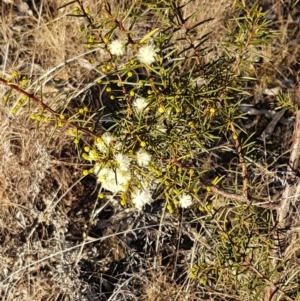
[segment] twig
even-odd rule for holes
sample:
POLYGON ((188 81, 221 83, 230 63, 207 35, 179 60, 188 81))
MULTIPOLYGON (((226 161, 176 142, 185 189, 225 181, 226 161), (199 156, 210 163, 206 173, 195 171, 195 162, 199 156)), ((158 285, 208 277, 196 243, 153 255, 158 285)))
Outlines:
POLYGON ((243 195, 247 200, 248 198, 248 189, 249 185, 248 174, 248 170, 246 165, 246 161, 243 154, 243 148, 241 143, 237 136, 235 128, 233 124, 230 124, 230 129, 232 132, 232 139, 234 140, 234 144, 236 152, 237 152, 242 169, 243 185, 243 195))
POLYGON ((1 77, 0 78, 0 82, 10 88, 27 97, 33 101, 42 108, 50 113, 55 117, 61 122, 75 129, 80 132, 82 132, 89 135, 93 137, 97 137, 96 135, 87 129, 84 128, 79 126, 74 123, 69 121, 68 119, 64 119, 60 118, 60 113, 57 112, 51 108, 39 99, 32 93, 29 93, 24 90, 16 84, 8 81, 1 77))
POLYGON ((200 180, 200 184, 208 189, 213 192, 224 197, 229 199, 238 201, 242 203, 246 203, 248 205, 253 205, 253 206, 271 210, 275 210, 280 205, 277 203, 272 203, 260 202, 259 200, 255 200, 259 202, 253 202, 253 199, 251 199, 247 197, 242 194, 233 193, 217 187, 200 180))

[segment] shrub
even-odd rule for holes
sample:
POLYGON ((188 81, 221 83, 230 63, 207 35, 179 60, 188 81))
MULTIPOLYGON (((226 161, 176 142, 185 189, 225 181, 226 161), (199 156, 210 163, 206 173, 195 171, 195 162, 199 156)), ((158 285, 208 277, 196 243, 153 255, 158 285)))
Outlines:
MULTIPOLYGON (((26 77, 20 79, 17 71, 8 79, 1 77, 0 81, 8 88, 3 100, 15 116, 21 110, 28 109, 28 116, 38 129, 41 123, 47 122, 57 131, 68 131, 82 159, 90 165, 83 172, 83 176, 93 175, 99 184, 99 198, 106 201, 115 198, 122 207, 133 207, 140 211, 162 205, 171 214, 182 214, 186 220, 197 224, 197 233, 201 238, 202 244, 197 246, 197 258, 191 258, 189 278, 198 280, 193 289, 201 290, 201 296, 224 294, 235 300, 253 300, 270 287, 278 289, 271 279, 278 277, 278 268, 273 267, 271 260, 274 244, 271 232, 273 217, 267 209, 272 209, 269 205, 256 202, 252 196, 255 189, 250 173, 254 171, 263 155, 256 132, 244 128, 245 115, 241 109, 241 103, 247 96, 246 88, 254 84, 254 66, 261 59, 266 60, 259 48, 269 43, 274 36, 270 30, 264 14, 256 3, 251 7, 246 7, 245 2, 238 3, 236 11, 237 16, 227 23, 228 39, 216 51, 208 45, 209 33, 199 36, 200 29, 208 20, 194 21, 198 12, 185 16, 183 12, 189 2, 180 5, 178 1, 127 1, 123 10, 112 8, 107 0, 102 3, 97 11, 91 11, 78 0, 70 17, 84 19, 84 25, 79 28, 80 39, 85 42, 87 49, 100 52, 97 62, 97 73, 92 82, 62 105, 54 99, 49 105, 25 88, 30 84, 26 77), (146 32, 141 31, 142 23, 145 19, 155 23, 155 27, 146 32)), ((283 95, 277 100, 286 109, 295 109, 283 95)), ((74 4, 67 4, 64 9, 74 4)))

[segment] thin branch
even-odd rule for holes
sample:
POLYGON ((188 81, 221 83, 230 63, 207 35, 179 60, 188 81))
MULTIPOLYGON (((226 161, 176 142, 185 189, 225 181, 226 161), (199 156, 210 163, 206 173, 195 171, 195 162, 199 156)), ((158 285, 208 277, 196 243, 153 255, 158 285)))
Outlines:
POLYGON ((266 209, 273 210, 277 209, 279 205, 278 203, 270 203, 262 202, 262 200, 252 199, 254 198, 249 198, 243 194, 233 193, 217 187, 205 182, 201 180, 200 179, 200 184, 208 189, 214 193, 222 196, 222 197, 241 202, 242 203, 246 203, 247 205, 251 205, 262 208, 266 209), (257 202, 252 202, 255 200, 257 202))
POLYGON ((69 121, 68 119, 64 119, 60 118, 60 113, 57 112, 51 108, 39 99, 32 93, 29 93, 24 90, 16 84, 12 83, 5 79, 0 77, 0 82, 4 84, 6 86, 10 88, 27 97, 45 110, 52 114, 55 117, 61 122, 75 129, 80 132, 82 132, 93 137, 98 137, 94 133, 85 128, 79 126, 74 123, 69 121))
POLYGON ((243 196, 246 198, 248 198, 248 190, 249 184, 248 175, 248 171, 243 153, 243 149, 240 141, 238 140, 240 139, 236 139, 235 142, 235 146, 237 153, 239 157, 239 161, 241 165, 242 169, 243 185, 243 196))

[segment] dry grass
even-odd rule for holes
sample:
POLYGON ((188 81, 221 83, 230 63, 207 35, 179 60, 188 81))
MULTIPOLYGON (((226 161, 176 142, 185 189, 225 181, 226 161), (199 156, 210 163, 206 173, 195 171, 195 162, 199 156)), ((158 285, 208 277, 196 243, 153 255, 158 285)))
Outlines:
MULTIPOLYGON (((12 116, 8 107, 0 103, 0 262, 0 297, 6 301, 86 300, 91 301, 110 300, 246 300, 243 292, 234 291, 234 285, 222 283, 219 291, 204 291, 200 284, 189 277, 189 270, 203 251, 212 248, 197 232, 197 228, 190 221, 192 217, 181 217, 182 223, 178 222, 179 217, 166 214, 161 218, 157 212, 150 212, 140 215, 130 209, 124 211, 116 202, 105 206, 96 196, 94 179, 81 180, 82 166, 70 136, 62 130, 53 131, 49 125, 43 124, 37 129, 28 118, 30 113, 25 109, 12 116), (91 214, 99 208, 98 222, 91 222, 91 214)), ((95 69, 97 61, 104 59, 104 54, 99 51, 90 51, 78 39, 78 29, 82 24, 83 20, 69 17, 70 7, 57 10, 58 6, 70 1, 51 0, 47 1, 7 1, 0 2, 1 18, 0 36, 1 54, 0 61, 2 74, 8 78, 14 69, 31 79, 31 90, 43 97, 43 101, 49 104, 55 99, 56 107, 59 93, 64 106, 72 99, 67 93, 75 93, 97 76, 95 69), (60 90, 53 80, 76 83, 66 84, 60 90)), ((284 6, 281 1, 265 1, 261 2, 269 10, 275 27, 281 34, 272 47, 259 50, 272 57, 272 62, 262 66, 260 70, 255 70, 259 77, 259 85, 279 85, 288 90, 298 81, 299 43, 295 40, 299 33, 297 6, 290 1, 284 6)), ((183 10, 186 16, 199 9, 195 22, 215 18, 201 26, 195 34, 199 36, 212 32, 206 45, 213 48, 224 38, 225 30, 224 21, 228 19, 236 1, 195 0, 183 10)), ((294 234, 287 250, 288 265, 281 277, 294 285, 298 274, 299 253, 297 247, 300 238, 294 234)), ((150 24, 138 24, 140 30, 135 34, 140 37, 159 24, 154 18, 150 24)), ((86 0, 85 5, 92 11, 97 11, 101 1, 86 0)), ((215 49, 206 56, 208 61, 217 55, 219 50, 215 49)), ((121 5, 110 0, 112 8, 118 6, 122 12, 125 1, 121 5)), ((6 89, 0 85, 0 96, 5 95, 6 89)))

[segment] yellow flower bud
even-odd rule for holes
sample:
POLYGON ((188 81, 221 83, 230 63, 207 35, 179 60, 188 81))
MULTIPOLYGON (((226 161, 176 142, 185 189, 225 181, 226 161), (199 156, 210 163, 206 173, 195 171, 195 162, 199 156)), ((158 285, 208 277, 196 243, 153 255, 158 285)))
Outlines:
POLYGON ((18 73, 15 69, 12 73, 12 77, 15 78, 17 78, 18 77, 18 73))
POLYGON ((73 10, 74 15, 79 15, 80 11, 79 7, 75 6, 73 10))
POLYGON ((174 211, 174 210, 171 204, 168 204, 167 207, 167 209, 171 215, 174 211))
POLYGON ((195 173, 194 169, 190 169, 189 172, 190 177, 191 176, 195 173))
POLYGON ((165 110, 163 106, 160 106, 158 109, 159 113, 161 113, 161 114, 165 112, 165 110))
POLYGON ((93 43, 95 38, 93 35, 90 35, 88 38, 88 43, 93 43))

